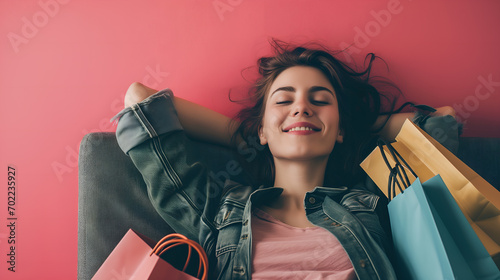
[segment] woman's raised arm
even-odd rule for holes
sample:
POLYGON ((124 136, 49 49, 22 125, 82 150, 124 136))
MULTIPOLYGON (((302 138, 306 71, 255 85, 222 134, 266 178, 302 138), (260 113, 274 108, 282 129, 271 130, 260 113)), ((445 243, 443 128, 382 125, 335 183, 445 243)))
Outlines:
MULTIPOLYGON (((236 127, 230 125, 231 118, 202 106, 184 99, 174 96, 174 102, 179 118, 179 120, 184 129, 189 136, 202 140, 224 145, 229 146, 231 137, 236 128, 236 127)), ((128 107, 143 100, 152 95, 158 92, 158 90, 150 88, 138 82, 134 82, 129 87, 125 96, 125 107, 128 107)))
MULTIPOLYGON (((412 119, 415 113, 398 113, 391 116, 384 127, 379 133, 381 137, 388 141, 394 141, 397 135, 401 129, 406 119, 412 119)), ((450 106, 438 107, 435 112, 431 113, 432 116, 441 116, 450 115, 455 117, 455 110, 450 106)), ((374 127, 380 127, 385 121, 387 117, 385 116, 379 116, 374 127)))

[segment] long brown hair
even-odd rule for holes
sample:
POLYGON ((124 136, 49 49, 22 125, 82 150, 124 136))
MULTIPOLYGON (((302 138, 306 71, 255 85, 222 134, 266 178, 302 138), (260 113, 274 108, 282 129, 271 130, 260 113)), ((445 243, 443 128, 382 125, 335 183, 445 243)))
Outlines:
MULTIPOLYGON (((335 91, 338 102, 340 121, 340 128, 343 134, 343 143, 337 143, 332 152, 329 159, 325 176, 325 185, 351 185, 361 178, 362 171, 359 166, 360 162, 366 157, 368 149, 372 148, 376 134, 382 127, 373 130, 376 121, 381 112, 383 99, 388 102, 390 113, 394 109, 395 99, 388 95, 384 95, 373 85, 375 81, 381 85, 388 85, 400 91, 388 81, 381 79, 373 79, 371 72, 373 63, 378 57, 370 52, 365 58, 366 67, 362 71, 357 71, 336 57, 341 51, 330 51, 324 47, 317 45, 313 48, 304 46, 292 46, 281 41, 273 40, 271 44, 275 53, 274 56, 260 58, 258 62, 259 78, 249 92, 250 105, 240 110, 234 119, 241 121, 232 139, 234 145, 240 137, 246 139, 257 136, 264 114, 266 97, 271 85, 279 74, 292 66, 307 66, 319 69, 329 80, 335 91)), ((253 176, 255 183, 270 186, 274 185, 274 164, 272 155, 267 145, 259 148, 260 152, 250 163, 243 161, 253 176)))

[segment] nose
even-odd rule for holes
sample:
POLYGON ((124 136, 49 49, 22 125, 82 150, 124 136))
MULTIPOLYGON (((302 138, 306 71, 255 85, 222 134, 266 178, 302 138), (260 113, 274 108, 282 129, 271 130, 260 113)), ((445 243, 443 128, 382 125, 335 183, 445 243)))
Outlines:
POLYGON ((313 114, 313 112, 308 101, 309 100, 296 100, 296 101, 292 110, 292 115, 295 116, 303 116, 301 115, 308 116, 312 116, 313 114))

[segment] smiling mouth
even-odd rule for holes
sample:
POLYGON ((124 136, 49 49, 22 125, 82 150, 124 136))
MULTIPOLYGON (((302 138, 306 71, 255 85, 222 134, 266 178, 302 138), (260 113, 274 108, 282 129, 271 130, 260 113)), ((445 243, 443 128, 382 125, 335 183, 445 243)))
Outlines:
POLYGON ((290 129, 285 131, 285 132, 302 131, 319 131, 319 129, 314 129, 310 127, 295 127, 290 129))
POLYGON ((317 132, 321 131, 321 128, 318 127, 311 123, 307 122, 297 122, 288 126, 283 129, 283 132, 309 132, 309 133, 313 132, 317 132))

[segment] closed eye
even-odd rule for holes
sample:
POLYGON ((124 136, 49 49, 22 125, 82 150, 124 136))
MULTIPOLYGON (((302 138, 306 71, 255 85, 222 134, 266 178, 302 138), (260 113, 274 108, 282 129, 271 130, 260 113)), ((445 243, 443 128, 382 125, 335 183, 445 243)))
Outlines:
POLYGON ((276 102, 276 104, 288 104, 292 102, 290 101, 280 101, 276 102))
MULTIPOLYGON (((312 100, 314 101, 310 101, 314 104, 317 105, 328 105, 331 103, 327 101, 312 100)), ((285 104, 289 104, 293 102, 291 101, 280 101, 276 102, 276 104, 281 105, 285 104)))
POLYGON ((314 100, 311 102, 317 105, 328 105, 331 103, 327 101, 325 101, 314 100))

